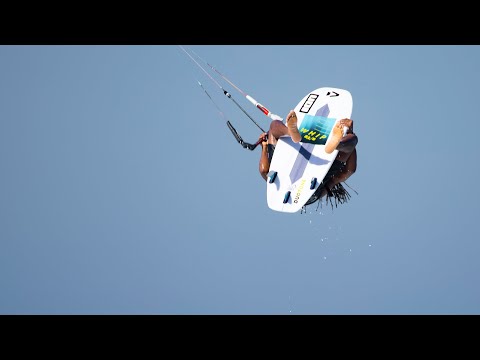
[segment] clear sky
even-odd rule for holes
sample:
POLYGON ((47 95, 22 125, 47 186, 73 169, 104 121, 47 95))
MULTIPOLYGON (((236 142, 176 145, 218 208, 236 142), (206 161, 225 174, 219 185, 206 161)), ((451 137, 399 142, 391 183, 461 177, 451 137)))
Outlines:
MULTIPOLYGON (((244 150, 235 140, 217 110, 196 81, 201 82, 246 142, 255 142, 261 132, 176 45, 148 46, 0 46, 0 314, 480 314, 480 231, 478 225, 480 210, 478 144, 479 120, 480 46, 428 45, 202 45, 188 46, 274 113, 283 117, 310 91, 325 85, 349 90, 353 97, 353 118, 358 139, 358 170, 347 182, 352 199, 336 208, 309 206, 307 213, 288 214, 271 211, 266 204, 266 184, 257 171, 260 149, 244 150)), ((265 130, 270 121, 229 84, 215 77, 265 130)))

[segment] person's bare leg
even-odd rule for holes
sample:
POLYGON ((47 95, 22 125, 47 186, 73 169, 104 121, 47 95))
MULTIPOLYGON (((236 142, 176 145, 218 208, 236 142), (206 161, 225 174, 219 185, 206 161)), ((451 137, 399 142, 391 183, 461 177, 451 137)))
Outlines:
POLYGON ((287 116, 286 121, 286 125, 288 129, 288 132, 294 143, 296 143, 300 142, 302 138, 301 135, 298 130, 297 123, 297 117, 294 111, 295 110, 291 110, 287 116))
POLYGON ((288 130, 288 129, 282 121, 278 120, 273 120, 270 124, 270 126, 268 134, 268 143, 274 145, 276 145, 278 139, 282 136, 289 135, 288 130))
POLYGON ((346 119, 342 119, 335 124, 325 146, 324 150, 328 154, 332 153, 335 149, 340 150, 338 147, 341 141, 345 139, 344 135, 345 127, 348 134, 353 133, 353 121, 350 119, 344 118, 346 119))
POLYGON ((349 157, 351 153, 355 148, 358 142, 358 138, 355 134, 351 133, 347 133, 342 139, 338 145, 336 149, 339 151, 337 155, 336 160, 338 160, 342 162, 346 162, 349 157))
POLYGON ((343 126, 339 123, 334 126, 330 135, 325 145, 324 151, 328 154, 330 154, 336 149, 344 135, 344 130, 343 126))

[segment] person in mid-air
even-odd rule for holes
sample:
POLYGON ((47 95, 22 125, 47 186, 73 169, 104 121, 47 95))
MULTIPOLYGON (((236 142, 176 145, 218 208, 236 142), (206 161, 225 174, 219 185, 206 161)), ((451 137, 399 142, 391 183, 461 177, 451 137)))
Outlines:
MULTIPOLYGON (((358 137, 353 131, 353 120, 345 118, 337 122, 332 130, 332 135, 325 146, 325 152, 330 153, 337 149, 338 153, 327 174, 322 182, 310 199, 306 202, 305 206, 312 204, 326 196, 326 201, 333 205, 332 198, 335 199, 335 205, 346 202, 351 196, 342 185, 349 177, 355 173, 357 165, 357 157, 356 146, 358 142, 358 137), (344 137, 343 135, 343 129, 345 125, 348 129, 344 137)), ((270 123, 270 127, 268 133, 262 133, 259 138, 262 142, 262 146, 261 155, 259 163, 259 171, 263 179, 267 181, 267 176, 277 141, 282 136, 290 136, 293 142, 297 143, 301 141, 302 137, 297 127, 297 118, 294 110, 291 110, 287 116, 285 125, 281 120, 274 120, 270 123)))

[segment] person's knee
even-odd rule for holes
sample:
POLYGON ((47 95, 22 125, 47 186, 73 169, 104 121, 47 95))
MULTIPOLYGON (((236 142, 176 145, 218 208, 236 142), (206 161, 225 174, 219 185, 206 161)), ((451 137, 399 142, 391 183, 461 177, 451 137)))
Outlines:
POLYGON ((279 128, 280 127, 285 127, 284 123, 280 120, 272 120, 270 124, 270 130, 274 130, 279 128))
POLYGON ((288 130, 284 123, 282 121, 278 120, 274 120, 270 123, 269 134, 269 143, 275 144, 277 139, 284 135, 288 134, 288 130))
POLYGON ((358 143, 358 137, 354 134, 347 134, 341 141, 337 147, 337 150, 348 153, 351 153, 358 143))

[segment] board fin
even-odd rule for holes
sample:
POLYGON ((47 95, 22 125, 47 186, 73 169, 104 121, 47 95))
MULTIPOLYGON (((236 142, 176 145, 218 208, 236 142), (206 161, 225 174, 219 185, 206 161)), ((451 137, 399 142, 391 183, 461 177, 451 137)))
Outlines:
POLYGON ((273 183, 275 181, 277 174, 277 172, 275 171, 269 171, 268 175, 267 173, 268 181, 269 183, 273 183))

